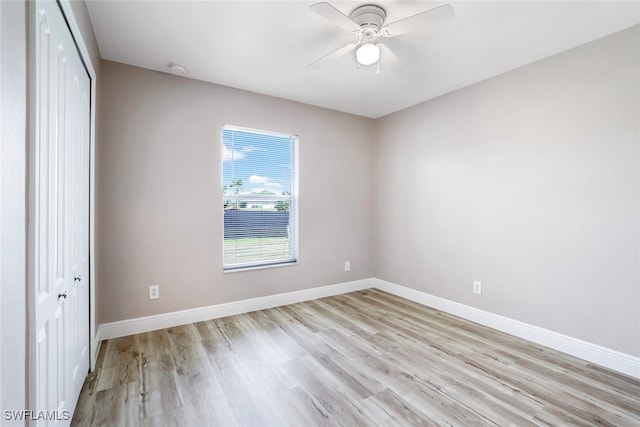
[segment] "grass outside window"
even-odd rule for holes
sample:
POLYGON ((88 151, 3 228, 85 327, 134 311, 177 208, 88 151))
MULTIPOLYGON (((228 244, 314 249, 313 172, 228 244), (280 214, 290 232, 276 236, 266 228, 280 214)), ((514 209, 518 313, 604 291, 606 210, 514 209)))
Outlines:
POLYGON ((288 237, 261 237, 259 238, 245 237, 243 238, 228 238, 224 239, 224 264, 228 265, 249 263, 253 263, 262 261, 285 260, 289 258, 290 254, 290 245, 288 237), (256 248, 261 248, 257 253, 256 248))

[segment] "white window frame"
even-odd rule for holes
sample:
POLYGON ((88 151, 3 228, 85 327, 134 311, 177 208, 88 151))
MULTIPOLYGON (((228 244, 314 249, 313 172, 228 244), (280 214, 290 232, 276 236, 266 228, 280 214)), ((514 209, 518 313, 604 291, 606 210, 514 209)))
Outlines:
POLYGON ((220 202, 223 209, 222 222, 222 264, 224 273, 229 273, 260 269, 295 265, 299 262, 298 245, 298 234, 299 229, 298 212, 299 207, 298 196, 299 180, 298 159, 299 136, 297 135, 251 128, 225 124, 220 129, 220 184, 220 202), (226 198, 222 190, 222 184, 224 180, 224 130, 245 132, 277 137, 289 138, 291 142, 291 194, 287 196, 253 195, 236 195, 235 199, 239 201, 278 201, 285 200, 289 201, 289 250, 290 258, 286 260, 271 260, 229 265, 224 265, 224 203, 226 198))

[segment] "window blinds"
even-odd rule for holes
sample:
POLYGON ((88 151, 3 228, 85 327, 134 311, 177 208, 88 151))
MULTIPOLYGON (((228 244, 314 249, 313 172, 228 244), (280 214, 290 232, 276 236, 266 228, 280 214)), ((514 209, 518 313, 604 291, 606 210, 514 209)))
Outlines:
POLYGON ((297 258, 297 184, 296 159, 297 137, 293 136, 228 126, 224 126, 222 132, 222 168, 224 224, 223 265, 226 270, 272 265, 295 262, 297 258))

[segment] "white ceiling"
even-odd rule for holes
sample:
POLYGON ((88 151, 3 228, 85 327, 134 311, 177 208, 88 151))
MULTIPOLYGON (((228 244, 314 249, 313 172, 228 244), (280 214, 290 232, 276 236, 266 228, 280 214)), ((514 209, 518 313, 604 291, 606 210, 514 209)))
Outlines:
MULTIPOLYGON (((314 1, 121 1, 88 0, 88 7, 102 58, 168 73, 169 61, 187 66, 188 77, 373 118, 377 118, 640 23, 640 2, 563 2, 489 2, 373 1, 387 10, 387 23, 447 3, 452 5, 456 16, 452 21, 390 39, 386 42, 407 66, 397 73, 385 70, 383 61, 381 73, 376 75, 375 66, 357 69, 354 53, 316 70, 306 70, 306 65, 352 40, 352 35, 311 11, 309 7, 314 1)), ((357 2, 333 2, 346 16, 356 7, 372 0, 357 2)))

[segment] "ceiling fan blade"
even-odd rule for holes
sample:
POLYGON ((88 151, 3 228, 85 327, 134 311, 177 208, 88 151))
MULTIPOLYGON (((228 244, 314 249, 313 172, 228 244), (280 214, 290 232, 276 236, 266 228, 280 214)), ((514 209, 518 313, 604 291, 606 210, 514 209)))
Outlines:
POLYGON ((329 62, 342 56, 352 51, 357 47, 357 43, 350 43, 330 53, 310 64, 305 67, 308 69, 316 69, 321 67, 325 65, 329 62))
POLYGON ((356 31, 360 30, 360 26, 329 3, 325 2, 321 2, 310 5, 310 9, 321 16, 335 24, 343 28, 348 31, 356 31))
POLYGON ((397 72, 405 68, 406 66, 403 61, 398 58, 398 57, 389 47, 382 43, 378 43, 377 45, 380 49, 381 53, 380 58, 381 67, 392 72, 397 72))
POLYGON ((445 22, 451 20, 454 16, 453 8, 449 5, 443 5, 396 21, 384 27, 381 33, 388 37, 392 37, 439 23, 445 22))

